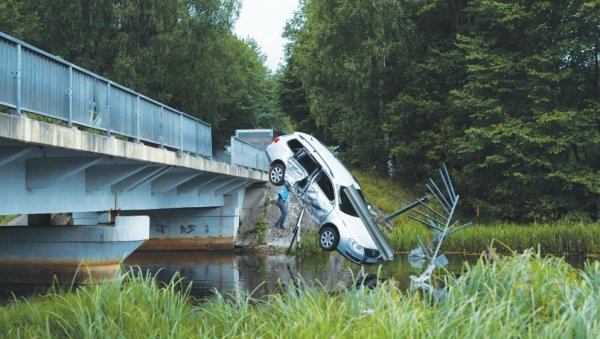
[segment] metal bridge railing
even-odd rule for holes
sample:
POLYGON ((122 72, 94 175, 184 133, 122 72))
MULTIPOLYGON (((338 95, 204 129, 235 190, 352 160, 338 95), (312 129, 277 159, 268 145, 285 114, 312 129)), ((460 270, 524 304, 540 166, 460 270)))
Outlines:
POLYGON ((264 171, 268 171, 268 162, 266 152, 261 148, 246 142, 232 135, 231 140, 231 164, 252 168, 264 171))
POLYGON ((104 131, 108 134, 114 133, 135 139, 211 158, 212 154, 211 126, 200 120, 162 104, 138 93, 5 34, 0 31, 0 104, 14 109, 15 114, 20 115, 22 110, 64 121, 70 126, 74 124, 104 131))

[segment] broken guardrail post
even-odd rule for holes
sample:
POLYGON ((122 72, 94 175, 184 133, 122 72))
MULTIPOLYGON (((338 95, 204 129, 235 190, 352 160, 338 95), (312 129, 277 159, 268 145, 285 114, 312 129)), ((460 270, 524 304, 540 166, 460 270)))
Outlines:
POLYGON ((369 233, 373 239, 377 248, 380 252, 382 260, 389 261, 393 260, 394 252, 377 225, 373 220, 364 201, 358 192, 353 186, 348 186, 348 198, 365 225, 369 233))
POLYGON ((428 201, 422 198, 417 200, 391 215, 385 218, 388 220, 404 212, 410 211, 414 214, 408 216, 409 218, 418 222, 431 229, 435 230, 435 234, 426 246, 420 236, 417 237, 419 246, 411 251, 409 255, 409 261, 421 267, 424 261, 428 262, 427 268, 419 277, 413 276, 410 277, 414 288, 420 288, 426 290, 432 289, 428 282, 435 267, 442 267, 448 264, 448 260, 444 254, 440 254, 442 243, 450 235, 471 225, 471 222, 459 226, 459 221, 453 221, 454 214, 460 197, 455 193, 453 185, 446 166, 443 164, 439 172, 442 185, 442 190, 431 177, 429 182, 426 186, 433 199, 435 205, 427 203, 428 201), (416 209, 423 206, 422 210, 416 209))

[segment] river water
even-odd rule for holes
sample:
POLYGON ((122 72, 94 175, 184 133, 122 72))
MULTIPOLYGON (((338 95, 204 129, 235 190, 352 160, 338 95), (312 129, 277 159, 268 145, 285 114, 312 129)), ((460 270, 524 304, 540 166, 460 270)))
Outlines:
MULTIPOLYGON (((257 297, 274 292, 300 278, 307 283, 323 285, 328 291, 351 286, 356 283, 360 274, 360 266, 350 262, 335 252, 331 253, 322 252, 309 256, 301 257, 255 252, 215 252, 211 251, 197 252, 180 252, 136 252, 125 261, 126 266, 155 274, 160 281, 169 282, 177 272, 187 282, 192 282, 192 294, 196 297, 204 297, 212 295, 216 290, 225 294, 237 289, 252 293, 257 297)), ((411 275, 419 276, 423 270, 412 266, 406 254, 397 254, 394 260, 378 266, 373 266, 365 268, 365 275, 377 275, 380 280, 393 278, 401 288, 409 288, 411 275)), ((474 263, 479 259, 478 255, 454 255, 448 255, 449 263, 446 267, 451 272, 460 274, 465 262, 474 263)), ((576 267, 582 267, 584 258, 578 257, 569 257, 568 261, 576 267)))
MULTIPOLYGON (((168 282, 177 272, 187 282, 192 282, 192 294, 197 297, 211 296, 214 290, 226 293, 239 289, 248 292, 253 292, 253 296, 260 296, 274 292, 286 285, 301 279, 310 284, 319 284, 331 291, 354 284, 360 273, 360 266, 353 264, 336 253, 323 253, 302 257, 252 252, 217 251, 187 252, 139 252, 132 255, 125 261, 126 267, 137 269, 154 274, 159 281, 168 282)), ((378 266, 368 267, 364 273, 378 273, 382 278, 394 278, 399 281, 408 281, 410 274, 419 274, 419 270, 411 267, 405 255, 399 255, 395 260, 382 266, 381 271, 378 266)), ((452 260, 458 264, 463 258, 452 260)), ((477 257, 469 258, 474 261, 477 257)))
MULTIPOLYGON (((237 289, 251 293, 255 297, 260 297, 277 291, 289 284, 295 283, 300 279, 309 284, 323 285, 329 291, 333 291, 356 284, 360 273, 360 266, 353 264, 336 253, 320 252, 310 256, 288 256, 284 254, 270 254, 262 252, 238 251, 229 251, 151 251, 135 252, 125 260, 124 265, 126 269, 140 270, 144 273, 150 273, 162 282, 169 282, 176 275, 183 279, 185 287, 191 281, 191 294, 197 298, 211 297, 215 291, 227 294, 237 289)), ((411 265, 406 254, 397 254, 394 260, 378 266, 367 267, 364 272, 368 277, 378 273, 379 280, 394 279, 401 288, 409 288, 410 275, 420 275, 422 270, 411 265)), ((48 286, 33 284, 16 286, 0 285, 0 299, 6 301, 12 299, 13 294, 19 297, 26 297, 34 294, 43 293, 48 286)), ((475 263, 480 256, 448 255, 449 263, 447 267, 449 271, 460 274, 465 262, 475 263)), ((573 256, 566 259, 574 267, 582 268, 585 258, 573 256)))

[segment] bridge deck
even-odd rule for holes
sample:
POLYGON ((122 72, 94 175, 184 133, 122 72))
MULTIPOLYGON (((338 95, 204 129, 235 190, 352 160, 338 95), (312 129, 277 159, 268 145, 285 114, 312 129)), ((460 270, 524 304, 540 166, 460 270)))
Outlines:
POLYGON ((114 137, 109 137, 78 130, 78 129, 49 124, 19 116, 4 114, 0 114, 0 146, 5 146, 9 140, 13 146, 17 143, 38 145, 82 152, 90 152, 95 154, 179 167, 261 181, 268 181, 267 175, 263 172, 219 162, 201 157, 154 147, 139 143, 120 140, 114 137))
POLYGON ((224 196, 240 187, 268 181, 266 172, 228 164, 182 152, 148 146, 140 142, 133 142, 61 126, 45 123, 24 117, 0 113, 0 183, 8 193, 0 197, 0 215, 11 214, 27 214, 121 210, 130 210, 224 206, 224 196))

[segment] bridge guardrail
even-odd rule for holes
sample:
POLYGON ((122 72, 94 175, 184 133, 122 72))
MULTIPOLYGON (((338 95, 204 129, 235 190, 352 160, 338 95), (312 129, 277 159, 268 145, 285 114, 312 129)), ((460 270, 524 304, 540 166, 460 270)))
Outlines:
POLYGON ((261 170, 266 172, 268 169, 268 162, 266 152, 261 148, 246 142, 232 135, 230 144, 231 146, 231 165, 238 165, 261 170))
POLYGON ((74 124, 104 131, 108 134, 114 133, 135 139, 211 158, 212 154, 211 125, 200 120, 163 104, 107 79, 0 32, 0 104, 14 109, 16 114, 26 111, 66 122, 70 127, 74 124))

